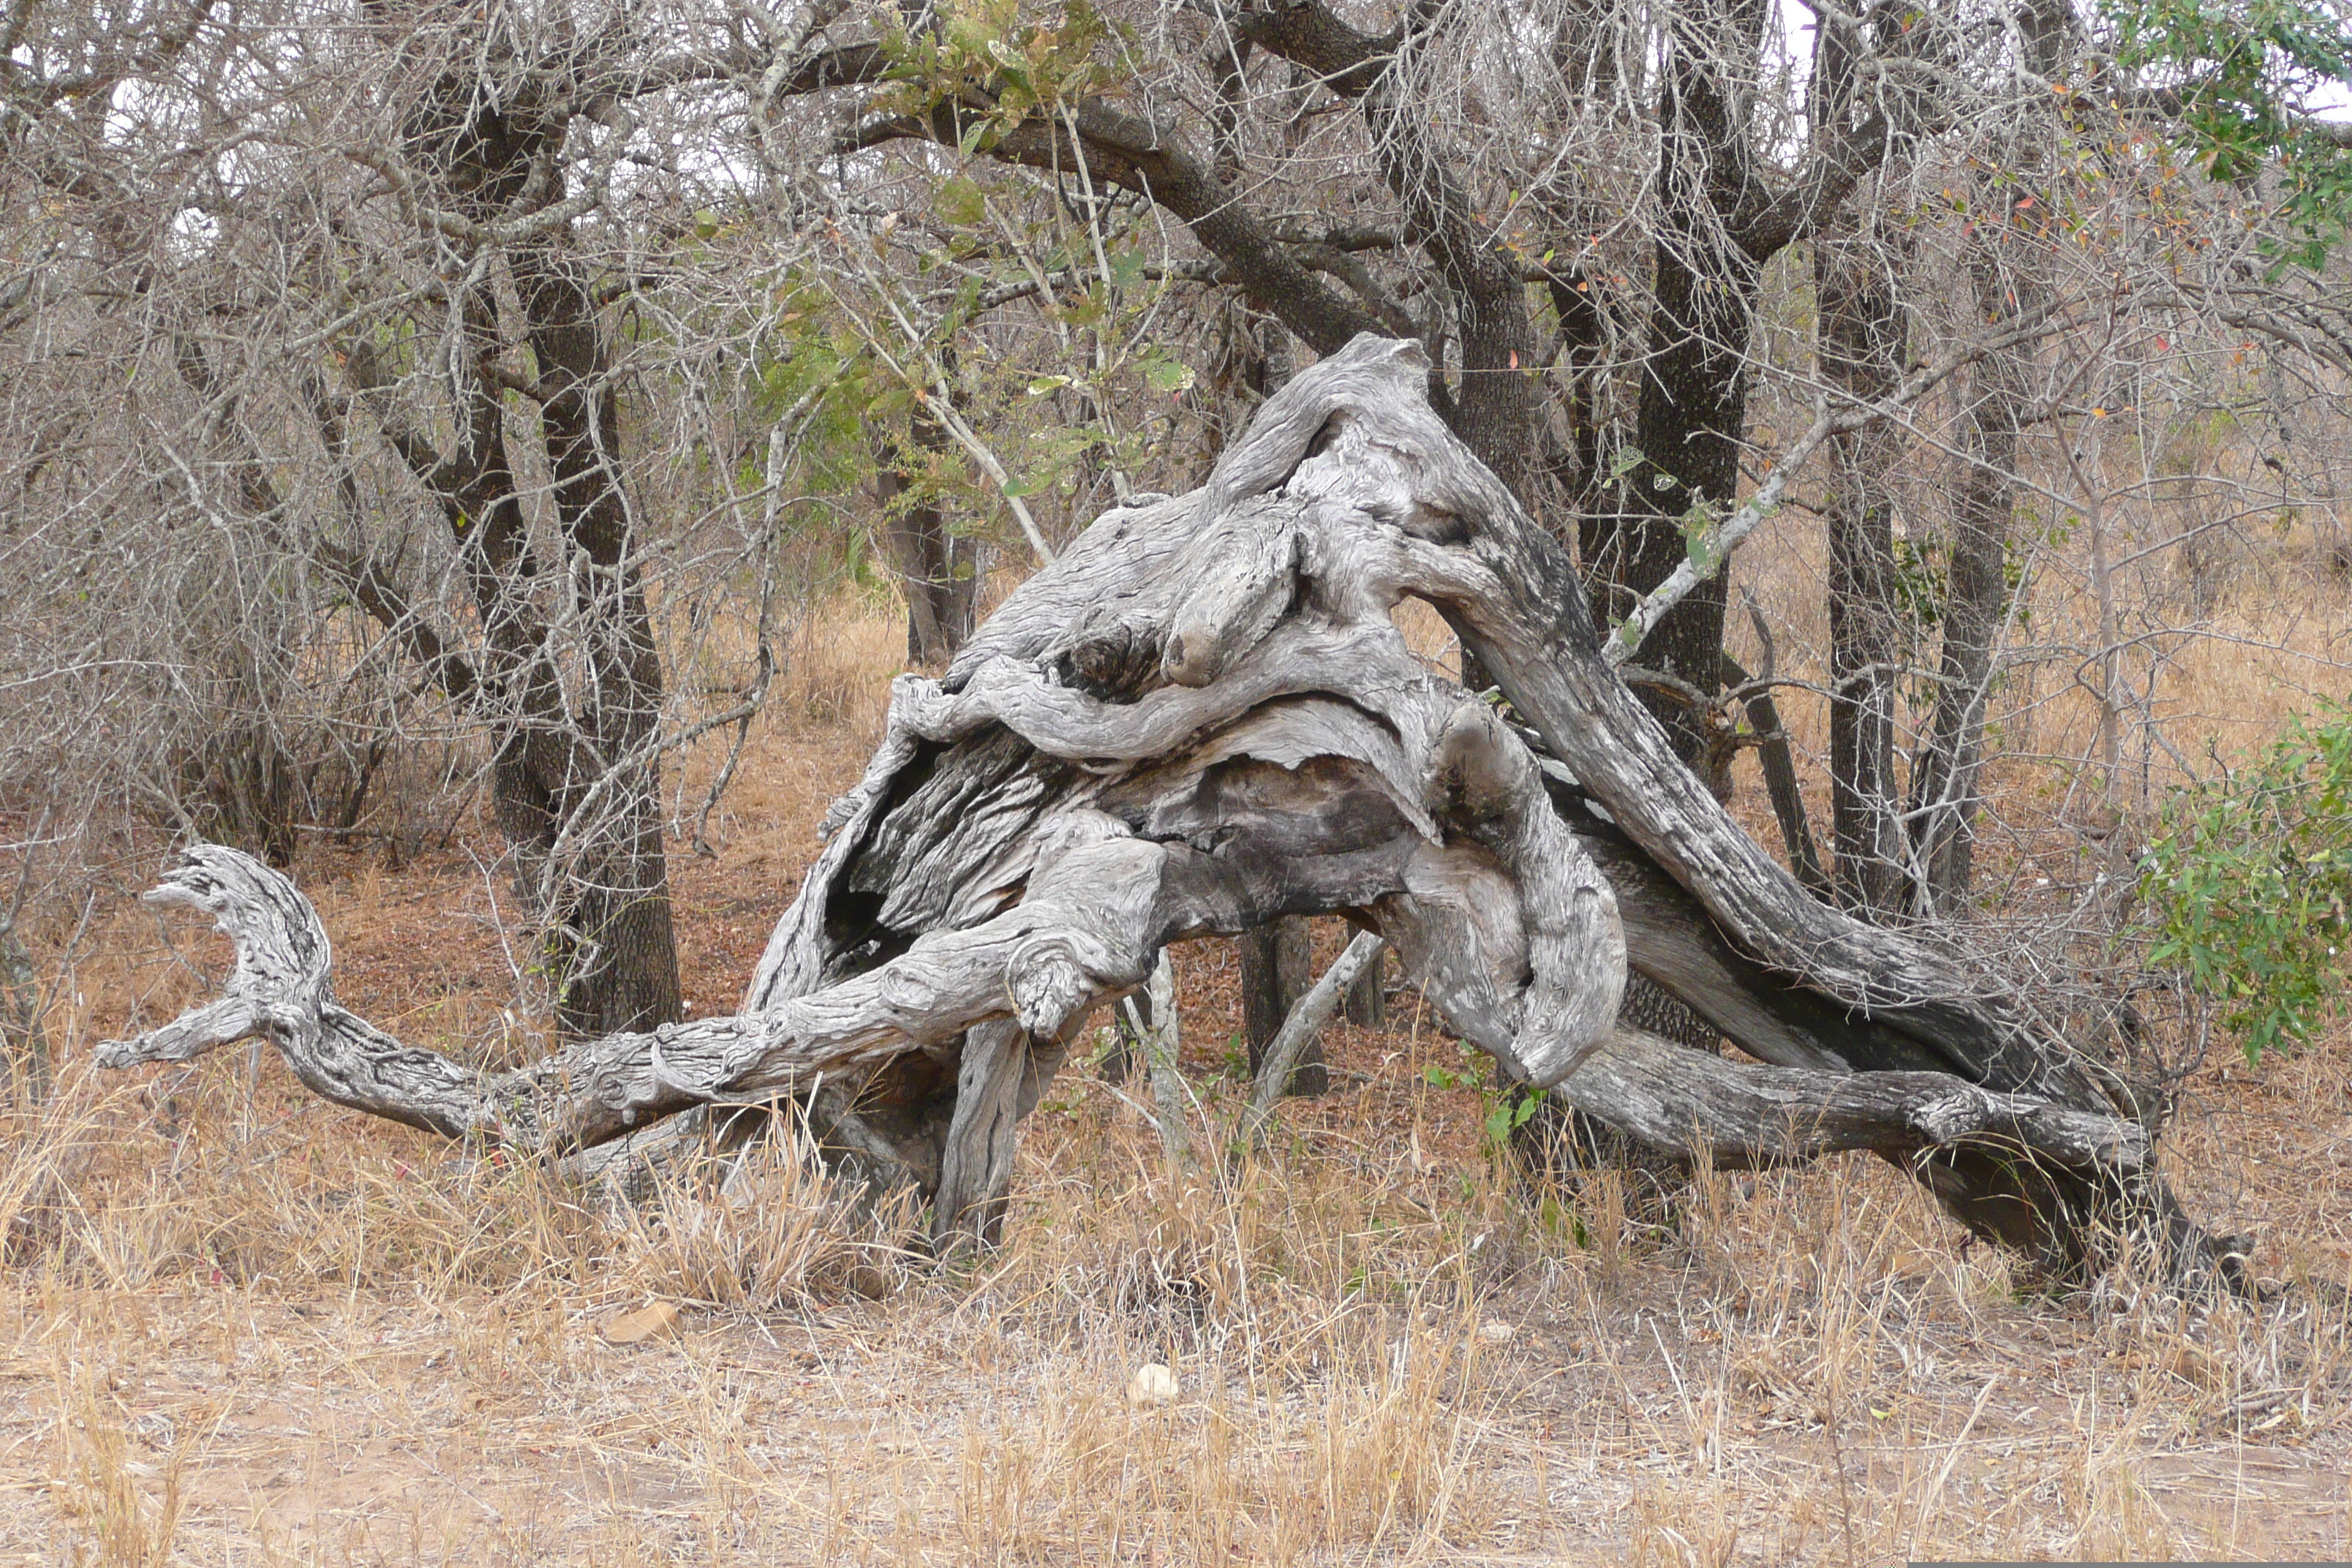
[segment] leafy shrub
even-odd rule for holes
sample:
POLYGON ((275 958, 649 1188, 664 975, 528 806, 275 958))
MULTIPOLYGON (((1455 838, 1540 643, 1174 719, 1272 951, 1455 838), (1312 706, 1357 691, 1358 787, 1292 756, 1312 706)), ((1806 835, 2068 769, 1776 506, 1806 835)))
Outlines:
POLYGON ((2240 1036, 2250 1063, 2266 1050, 2307 1041, 2339 988, 2342 951, 2352 937, 2352 709, 2330 704, 2311 721, 2297 718, 2258 760, 2232 773, 2179 791, 2170 800, 2141 866, 2140 891, 2158 930, 2151 960, 2184 973, 2196 988, 2218 1005, 2222 1026, 2240 1036))
POLYGON ((2144 83, 2171 88, 2179 100, 2179 145, 2216 180, 2249 183, 2269 164, 2278 167, 2278 214, 2284 236, 2261 242, 2280 261, 2318 270, 2345 236, 2352 202, 2352 156, 2308 110, 2352 73, 2352 35, 2338 0, 2101 0, 2121 64, 2137 70, 2144 83))

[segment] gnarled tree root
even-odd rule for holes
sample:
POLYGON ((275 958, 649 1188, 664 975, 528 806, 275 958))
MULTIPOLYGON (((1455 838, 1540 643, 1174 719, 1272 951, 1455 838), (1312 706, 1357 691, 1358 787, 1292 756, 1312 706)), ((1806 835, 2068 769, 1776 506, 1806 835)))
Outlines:
POLYGON ((1528 1080, 1649 1142, 1707 1147, 1723 1164, 1868 1147, 1901 1160, 1968 1226, 2063 1268, 2092 1264, 2116 1233, 2151 1236, 2180 1273, 2232 1268, 2231 1252, 2183 1217, 2147 1161, 2148 1128, 2114 1076, 2038 1029, 2010 996, 1913 934, 1870 926, 1815 900, 1728 818, 1607 663, 1572 564, 1426 405, 1427 361, 1416 345, 1362 337, 1272 397, 1200 492, 1108 513, 983 624, 942 679, 902 676, 866 776, 827 816, 827 842, 777 928, 739 1014, 576 1043, 524 1070, 489 1075, 394 1040, 332 1002, 327 935, 289 882, 233 851, 199 846, 152 897, 208 909, 238 942, 239 963, 221 1000, 102 1055, 106 1066, 184 1058, 253 1033, 271 1038, 305 1083, 326 1098, 455 1137, 492 1140, 561 1159, 625 1141, 677 1112, 814 1093, 835 1138, 939 1194, 941 1239, 999 1225, 1015 1123, 1089 1012, 1137 987, 1165 943, 1334 911, 1382 936, 1450 1026, 1528 1080), (1614 1026, 1629 964, 1682 1000, 1766 1066, 1723 1062, 1614 1026), (1434 604, 1502 685, 1517 724, 1434 674, 1408 648, 1391 614, 1409 595, 1434 604))

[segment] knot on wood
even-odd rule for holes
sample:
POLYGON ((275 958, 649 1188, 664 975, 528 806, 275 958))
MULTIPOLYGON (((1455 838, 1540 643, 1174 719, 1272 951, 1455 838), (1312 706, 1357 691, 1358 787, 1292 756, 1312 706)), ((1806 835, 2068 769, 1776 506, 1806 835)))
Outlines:
POLYGON ((606 1110, 620 1113, 625 1122, 634 1123, 635 1114, 630 1103, 633 1098, 631 1083, 625 1074, 607 1068, 595 1073, 591 1091, 596 1102, 606 1110))
POLYGON ((1201 533, 1186 549, 1185 559, 1192 567, 1170 618, 1160 667, 1164 679, 1174 685, 1204 689, 1265 639, 1289 609, 1296 591, 1300 542, 1292 509, 1279 500, 1262 498, 1241 504, 1201 533))
POLYGON ((1534 766, 1525 748, 1510 736, 1499 717, 1482 701, 1473 699, 1458 706, 1433 749, 1424 784, 1425 804, 1433 815, 1481 824, 1499 818, 1534 799, 1538 800, 1534 766))
POLYGON ((1953 1092, 1923 1100, 1912 1108, 1909 1120, 1921 1137, 1930 1145, 1946 1145, 1985 1125, 1991 1105, 1990 1097, 1972 1089, 1957 1089, 1953 1092))
POLYGON ((1070 932, 1053 932, 1032 938, 1017 948, 1006 966, 1006 987, 1022 1027, 1037 1039, 1055 1039, 1102 987, 1096 975, 1108 973, 1115 966, 1109 952, 1070 932))
POLYGON ((894 970, 884 973, 877 984, 878 998, 885 1006, 901 1015, 921 1016, 932 1009, 940 1001, 940 988, 932 977, 912 970, 894 970))

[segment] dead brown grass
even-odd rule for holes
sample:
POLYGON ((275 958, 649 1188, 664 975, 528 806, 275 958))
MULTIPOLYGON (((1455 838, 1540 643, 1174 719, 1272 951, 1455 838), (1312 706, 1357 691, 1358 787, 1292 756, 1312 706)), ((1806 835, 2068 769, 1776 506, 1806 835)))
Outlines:
MULTIPOLYGON (((1425 1069, 1463 1062, 1407 995, 1388 1031, 1334 1030, 1339 1092, 1286 1109, 1287 1137, 1260 1161, 1171 1178, 1133 1094, 1076 1063, 1026 1128, 1007 1246, 945 1269, 912 1258, 908 1214, 865 1210, 780 1143, 733 1184, 615 1217, 551 1182, 323 1105, 240 1054, 123 1083, 84 1074, 90 1039, 176 1010, 224 958, 216 940, 124 908, 105 913, 51 1024, 66 1048, 64 1089, 40 1110, 14 1110, 0 1168, 0 1556, 41 1563, 1893 1563, 1910 1557, 2323 1557, 2352 1554, 2352 1361, 2339 1298, 2300 1288, 2266 1305, 2174 1300, 2122 1268, 2087 1292, 2049 1294, 1959 1233, 1897 1173, 1860 1158, 1795 1173, 1703 1174, 1667 1228, 1633 1220, 1614 1183, 1537 1193, 1481 1145, 1479 1092, 1431 1087, 1425 1069), (677 1333, 621 1347, 600 1326, 656 1299, 682 1307, 677 1333), (1130 1406, 1128 1378, 1146 1360, 1175 1369, 1172 1404, 1130 1406)), ((901 642, 887 614, 851 606, 811 627, 712 832, 718 858, 676 862, 688 990, 701 1010, 731 1005, 814 845, 811 825, 862 765, 901 642)), ((299 869, 337 941, 342 998, 403 1033, 486 1059, 540 1048, 490 879, 463 841, 390 875, 372 854, 320 849, 299 869)), ((2352 1286, 2352 1068, 2338 1041, 2254 1073, 2209 1071, 2168 1155, 2202 1215, 2254 1226, 2263 1274, 2352 1286)), ((1205 943, 1181 956, 1189 1071, 1213 1130, 1234 1113, 1233 955, 1205 943)), ((690 800, 718 757, 706 748, 680 787, 690 800)))
MULTIPOLYGON (((2176 521, 2123 507, 2116 517, 2115 553, 2135 561, 2116 573, 2125 701, 2117 801, 2129 830, 2144 827, 2167 788, 2265 744, 2288 719, 2352 688, 2352 580, 2335 565, 2333 521, 2307 519, 2273 528, 2257 520, 2201 557, 2210 581, 2192 591, 2180 553, 2162 547, 2176 521)), ((2011 631, 2010 668, 1994 689, 1989 713, 1998 742, 1989 832, 1997 874, 2014 870, 2021 846, 2054 824, 2074 823, 2097 800, 2095 671, 2088 665, 2099 645, 2096 611, 2080 538, 2062 546, 2021 536, 2015 546, 2030 584, 2011 631)), ((1827 542, 1820 519, 1792 510, 1744 549, 1735 594, 1752 597, 1774 631, 1779 675, 1817 685, 1827 679, 1827 542)), ((1827 821, 1827 704, 1815 692, 1783 697, 1781 710, 1801 757, 1818 832, 1827 821)), ((1727 641, 1751 668, 1763 656, 1743 613, 1732 615, 1727 641)), ((1770 824, 1758 788, 1743 805, 1769 834, 1770 824)), ((1924 709, 1899 714, 1906 734, 1925 721, 1924 709)))

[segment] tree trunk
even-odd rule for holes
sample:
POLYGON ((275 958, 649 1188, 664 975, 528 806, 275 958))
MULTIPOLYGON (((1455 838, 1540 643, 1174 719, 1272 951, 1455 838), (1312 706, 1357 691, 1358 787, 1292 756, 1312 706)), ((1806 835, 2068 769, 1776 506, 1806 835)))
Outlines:
MULTIPOLYGON (((1895 500, 1890 483, 1906 451, 1902 431, 1883 421, 1832 437, 1829 510, 1831 668, 1830 761, 1835 887, 1850 908, 1877 915, 1897 909, 1906 883, 1900 785, 1895 771, 1895 675, 1904 657, 1894 548, 1895 500)), ((1899 383, 1906 333, 1898 292, 1902 251, 1871 209, 1833 222, 1817 242, 1814 253, 1820 362, 1828 384, 1856 402, 1886 397, 1899 383)))
POLYGON ((1329 969, 1302 994, 1267 1047, 1253 1075, 1254 1088, 1244 1121, 1244 1139, 1255 1142, 1260 1138, 1276 1102, 1286 1095, 1298 1094, 1296 1082, 1307 1051, 1319 1041, 1320 1032, 1364 973, 1370 972, 1384 949, 1381 937, 1370 931, 1356 931, 1329 969))
MULTIPOLYGON (((495 306, 485 285, 463 292, 457 314, 466 374, 456 386, 463 423, 450 457, 395 425, 386 434, 447 518, 482 626, 485 649, 478 666, 449 647, 411 607, 379 561, 346 548, 320 544, 311 557, 414 658, 424 678, 497 726, 492 798, 501 829, 523 852, 516 880, 543 922, 558 976, 558 1030, 574 1039, 672 1020, 682 1012, 662 847, 658 734, 664 682, 633 551, 618 465, 619 414, 589 282, 559 231, 509 257, 530 348, 540 372, 532 388, 561 534, 578 568, 569 574, 590 677, 585 703, 567 711, 551 624, 533 591, 540 573, 510 452, 503 395, 484 373, 499 351, 495 306)), ((260 722, 225 734, 210 751, 226 826, 279 866, 291 860, 299 776, 268 723, 260 722)), ((247 444, 228 454, 241 500, 266 536, 282 546, 288 504, 265 458, 247 444)), ((176 366, 193 389, 236 405, 218 385, 200 344, 183 342, 176 366)), ((348 356, 348 373, 362 393, 380 391, 387 378, 364 340, 348 356)), ((344 445, 343 418, 320 394, 312 405, 331 449, 344 445)), ((529 159, 529 142, 509 142, 497 169, 529 159)))
POLYGON ((1013 1180, 1016 1126, 1036 1102, 1064 1057, 1059 1047, 1043 1049, 1012 1020, 997 1019, 965 1031, 950 1120, 945 1139, 932 1214, 931 1238, 934 1250, 944 1253, 969 1240, 992 1246, 1001 1239, 1013 1180))
POLYGON ((1366 1028, 1378 1028, 1385 1026, 1387 1016, 1384 979, 1387 950, 1383 948, 1372 953, 1346 993, 1342 1016, 1350 1026, 1366 1028))
MULTIPOLYGON (((1910 881, 1895 756, 1896 677, 1909 664, 1909 620, 1900 601, 1895 542, 1895 479, 1908 445, 1899 426, 1884 417, 1832 436, 1829 444, 1831 681, 1830 742, 1835 890, 1848 907, 1876 919, 1898 911, 1910 881)), ((1905 81, 1864 78, 1858 67, 1868 52, 1885 59, 1933 53, 1936 21, 1878 5, 1853 15, 1824 15, 1817 33, 1814 112, 1822 125, 1847 136, 1872 111, 1889 118, 1889 154, 1843 208, 1825 222, 1814 247, 1818 358, 1824 382, 1847 403, 1868 405, 1891 397, 1902 382, 1909 332, 1901 288, 1914 249, 1908 222, 1888 204, 1909 175, 1918 125, 1927 109, 1917 88, 1905 81), (1865 49, 1865 32, 1877 34, 1875 50, 1865 49)))
MULTIPOLYGON (((1972 881, 1974 824, 1980 803, 1979 779, 1997 651, 2011 597, 2006 570, 2024 379, 2014 360, 1997 356, 1976 366, 1963 410, 1963 438, 1948 542, 1948 583, 1937 696, 1922 755, 1913 770, 1910 837, 1921 876, 1911 895, 1913 911, 1925 919, 1952 912, 1967 897, 1972 881)), ((1990 258, 1970 266, 1978 304, 2006 314, 1990 258)))
POLYGON ((664 683, 622 487, 618 398, 587 275, 557 235, 545 245, 517 249, 511 262, 541 389, 540 421, 562 535, 578 558, 571 574, 574 611, 584 626, 591 674, 587 710, 572 714, 565 776, 541 835, 558 851, 567 837, 582 842, 578 869, 564 868, 571 896, 561 904, 568 937, 558 1003, 559 1029, 572 1038, 651 1027, 683 1016, 663 840, 659 737, 664 683))
MULTIPOLYGON (((1241 983, 1249 1070, 1254 1080, 1260 1075, 1266 1048, 1277 1036, 1293 1008, 1314 984, 1311 922, 1302 917, 1290 917, 1247 933, 1237 943, 1241 960, 1241 983)), ((1328 1090, 1328 1076, 1318 1035, 1307 1042, 1283 1092, 1293 1095, 1321 1095, 1328 1090)))
MULTIPOLYGON (((1969 890, 1987 710, 1996 672, 1995 657, 2011 601, 2007 551, 2014 505, 2020 430, 2028 415, 2031 344, 1977 362, 1963 403, 1960 471, 1953 487, 1947 596, 1937 700, 1921 756, 1914 768, 1910 804, 1912 853, 1919 873, 1911 893, 1914 911, 1924 919, 1956 910, 1969 890)), ((2042 311, 2051 295, 2049 243, 2016 222, 2018 195, 2048 167, 2057 129, 2048 99, 2036 92, 2024 96, 2009 157, 2000 163, 2021 177, 1988 193, 2002 216, 1975 226, 1967 265, 1975 322, 1990 331, 2042 311)), ((2020 13, 2029 69, 2043 79, 2060 79, 2079 39, 2076 19, 2063 0, 2032 0, 2020 13)))
POLYGON ((1823 870, 1795 771, 1791 747, 1769 684, 1776 662, 1769 627, 1751 603, 1750 614, 1766 655, 1761 674, 1753 678, 1727 654, 1724 663, 1724 684, 1734 690, 1755 684, 1742 703, 1758 742, 1760 767, 1791 872, 1807 889, 1824 899, 1835 896, 1828 874, 1823 870))
MULTIPOLYGON (((1755 57, 1765 9, 1746 0, 1712 0, 1684 16, 1671 32, 1663 83, 1659 184, 1671 195, 1653 253, 1653 299, 1636 417, 1635 444, 1641 458, 1619 489, 1622 545, 1599 519, 1586 523, 1585 560, 1614 566, 1611 617, 1659 585, 1688 556, 1687 525, 1695 513, 1737 503, 1747 398, 1746 353, 1763 259, 1743 244, 1736 222, 1748 180, 1746 129, 1738 107, 1738 63, 1755 57)), ((1643 642, 1643 661, 1705 694, 1716 691, 1723 645, 1728 576, 1718 572, 1665 616, 1643 642)), ((1653 689, 1643 695, 1686 763, 1729 755, 1708 745, 1707 715, 1653 689)), ((1718 796, 1728 795, 1728 774, 1713 773, 1706 781, 1718 796)))
POLYGON ((944 668, 970 636, 975 622, 981 575, 977 541, 952 532, 943 510, 928 493, 930 465, 956 456, 951 437, 925 404, 910 418, 912 450, 903 449, 893 436, 877 434, 877 483, 890 563, 908 605, 908 662, 922 668, 944 668))
MULTIPOLYGON (((546 931, 561 1036, 580 1040, 675 1021, 683 1011, 667 882, 658 738, 665 685, 635 553, 621 467, 622 426, 613 370, 586 267, 572 251, 568 225, 556 225, 505 251, 536 376, 530 382, 571 597, 568 616, 551 616, 533 592, 538 570, 514 463, 498 366, 504 345, 488 282, 471 282, 457 296, 458 340, 450 353, 459 416, 449 453, 396 426, 385 434, 444 509, 483 626, 485 658, 469 694, 503 729, 494 764, 494 802, 501 827, 520 850, 517 878, 546 931), (572 700, 558 670, 558 627, 575 639, 587 679, 572 700)), ((562 146, 574 105, 489 92, 479 77, 460 67, 424 93, 403 137, 403 156, 433 178, 448 210, 489 224, 529 198, 535 173, 562 146)), ((349 373, 363 390, 383 379, 371 344, 353 342, 349 373)))

